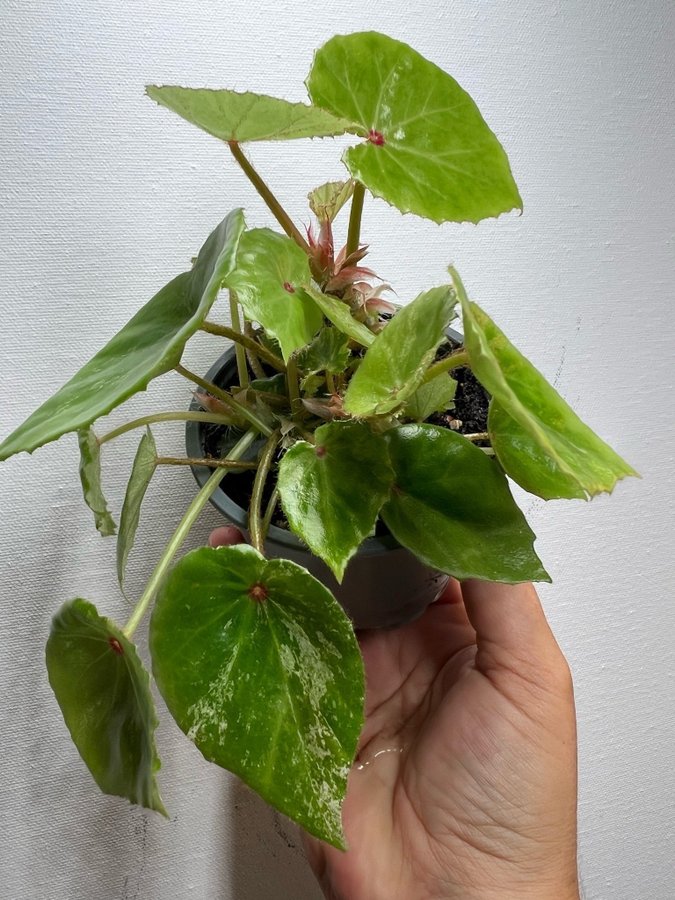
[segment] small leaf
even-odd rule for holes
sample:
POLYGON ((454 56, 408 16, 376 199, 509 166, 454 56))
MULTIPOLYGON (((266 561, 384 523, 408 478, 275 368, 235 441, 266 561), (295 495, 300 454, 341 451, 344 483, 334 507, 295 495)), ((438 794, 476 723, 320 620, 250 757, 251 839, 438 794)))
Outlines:
POLYGON ((319 839, 344 848, 340 810, 363 719, 364 680, 361 656, 350 622, 329 591, 301 567, 285 559, 266 560, 248 544, 215 549, 203 547, 188 554, 173 568, 157 599, 150 626, 150 644, 156 681, 173 717, 206 758, 235 773, 267 801, 319 839))
POLYGON ((354 180, 328 182, 315 189, 308 194, 309 205, 312 211, 321 222, 333 222, 338 213, 353 194, 354 188, 354 180))
POLYGON ((368 347, 375 341, 375 335, 364 325, 353 317, 347 304, 335 297, 321 292, 306 284, 303 289, 305 293, 319 308, 322 312, 336 328, 362 346, 368 347))
POLYGON ((448 375, 443 374, 426 383, 421 384, 406 402, 403 412, 404 417, 420 422, 425 421, 428 417, 437 412, 444 412, 452 408, 457 386, 457 382, 448 375))
POLYGON ((297 362, 299 367, 307 373, 312 374, 323 371, 333 374, 344 372, 349 362, 349 356, 348 337, 334 327, 324 327, 309 345, 299 353, 297 362))
POLYGON ((156 468, 157 453, 154 438, 148 427, 146 432, 141 439, 135 456, 129 481, 127 486, 120 519, 120 525, 117 543, 117 573, 120 586, 124 593, 124 587, 126 564, 135 540, 143 499, 156 468))
POLYGON ((448 74, 402 42, 372 31, 331 38, 316 54, 306 85, 314 103, 361 126, 369 139, 345 152, 343 159, 352 176, 365 184, 371 192, 404 211, 438 221, 477 221, 523 206, 502 146, 486 124, 473 100, 448 74))
POLYGON ((297 443, 282 457, 279 468, 278 484, 282 506, 293 531, 301 537, 312 551, 327 563, 338 581, 342 580, 347 563, 374 527, 380 508, 387 498, 394 475, 388 461, 387 446, 383 437, 373 433, 367 425, 360 423, 332 423, 318 428, 315 434, 316 446, 303 441, 297 443))
POLYGON ((179 362, 186 342, 198 329, 216 298, 223 279, 233 267, 237 245, 244 226, 242 210, 238 209, 230 213, 211 234, 203 246, 191 271, 177 276, 156 294, 101 351, 94 356, 73 378, 39 408, 0 445, 0 461, 22 450, 30 452, 66 433, 86 427, 140 390, 144 390, 152 379, 173 369, 179 362))
POLYGON ((509 475, 525 489, 545 498, 585 498, 604 491, 611 492, 618 480, 629 475, 637 475, 636 471, 585 424, 538 371, 512 344, 482 309, 462 296, 464 339, 472 370, 492 397, 488 426, 492 445, 499 460, 509 475))
POLYGON ((78 430, 78 441, 80 452, 79 473, 85 501, 94 514, 96 529, 104 536, 111 536, 115 534, 116 525, 108 509, 106 501, 102 491, 100 459, 100 448, 97 438, 91 428, 78 430))
POLYGON ((535 580, 550 580, 533 549, 534 535, 512 497, 505 476, 493 460, 459 434, 431 425, 406 425, 387 431, 386 437, 395 474, 395 484, 389 501, 382 509, 381 516, 396 539, 426 563, 459 579, 474 578, 511 583, 535 580))
POLYGON ((296 350, 309 343, 322 324, 322 317, 314 304, 306 298, 300 287, 310 280, 308 260, 302 250, 289 238, 266 228, 247 230, 240 240, 236 269, 227 278, 227 285, 236 291, 238 300, 249 320, 259 322, 268 333, 278 340, 285 360, 296 350))
POLYGON ((345 409, 352 415, 362 417, 385 414, 393 410, 414 393, 421 383, 427 368, 433 360, 437 347, 444 338, 445 329, 454 316, 456 297, 452 288, 445 286, 432 289, 421 294, 411 303, 400 309, 376 338, 350 382, 345 395, 345 409))
POLYGON ((139 658, 135 647, 112 621, 99 615, 94 605, 83 599, 75 599, 65 604, 54 618, 46 649, 46 657, 49 680, 74 743, 100 789, 105 793, 125 797, 131 802, 167 815, 158 790, 155 774, 161 766, 153 738, 158 723, 149 685, 149 677, 139 658))
POLYGON ((151 86, 146 86, 146 94, 160 105, 170 109, 189 122, 221 140, 241 142, 268 140, 280 140, 338 135, 355 128, 349 122, 338 119, 325 110, 302 103, 294 103, 278 98, 247 92, 173 86, 151 86))
POLYGON ((264 393, 269 393, 278 396, 287 396, 286 377, 284 372, 280 372, 265 379, 255 379, 250 382, 250 387, 255 390, 264 393))

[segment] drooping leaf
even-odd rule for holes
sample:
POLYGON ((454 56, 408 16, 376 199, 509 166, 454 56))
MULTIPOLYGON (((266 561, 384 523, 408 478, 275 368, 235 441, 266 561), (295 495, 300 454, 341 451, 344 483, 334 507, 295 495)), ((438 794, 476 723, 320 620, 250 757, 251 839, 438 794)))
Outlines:
POLYGON ((462 296, 465 345, 473 372, 492 396, 488 427, 492 445, 498 458, 509 475, 525 489, 545 498, 585 498, 604 491, 611 492, 618 480, 629 475, 637 475, 636 471, 585 424, 538 371, 512 344, 484 311, 462 296))
POLYGON ((306 84, 313 103, 362 126, 368 140, 347 150, 342 158, 353 177, 363 182, 375 196, 381 197, 404 212, 412 212, 435 221, 477 221, 523 206, 503 148, 485 122, 473 100, 452 77, 404 43, 378 33, 368 32, 333 37, 317 52, 306 84))
POLYGON ((355 128, 348 122, 337 118, 325 110, 302 103, 294 103, 279 98, 248 92, 239 92, 223 89, 188 88, 176 86, 151 86, 146 86, 146 92, 150 98, 215 137, 227 142, 232 141, 240 142, 289 139, 338 135, 355 128))
POLYGON ((443 374, 426 383, 421 384, 406 402, 403 413, 405 417, 412 419, 418 422, 423 422, 435 412, 444 412, 452 407, 458 383, 448 375, 443 374))
POLYGON ((126 564, 135 540, 143 499, 156 468, 157 452, 154 437, 148 427, 141 439, 135 456, 129 481, 127 486, 120 519, 120 525, 117 543, 117 573, 119 584, 124 593, 124 588, 126 564))
POLYGON ((75 599, 65 604, 54 618, 46 649, 46 658, 49 680, 75 745, 97 784, 104 793, 125 797, 131 802, 167 815, 159 793, 155 774, 161 766, 153 738, 158 723, 149 685, 149 677, 139 658, 135 647, 112 621, 99 615, 92 603, 82 599, 75 599))
POLYGON ((550 580, 533 549, 534 535, 512 497, 505 476, 495 462, 461 435, 433 425, 404 425, 386 432, 395 481, 390 500, 382 509, 381 516, 396 539, 426 563, 459 579, 474 578, 511 583, 535 580, 550 580))
POLYGON ((348 306, 336 297, 326 294, 305 284, 304 291, 336 328, 362 346, 368 347, 375 341, 375 335, 364 325, 352 316, 348 306))
POLYGON ((322 371, 334 374, 343 372, 347 366, 349 359, 348 337, 335 327, 323 327, 311 343, 298 354, 298 366, 309 374, 313 374, 322 371))
POLYGON ((160 592, 150 624, 150 643, 155 679, 173 717, 206 758, 235 773, 266 800, 312 834, 336 846, 344 847, 340 810, 363 719, 364 682, 361 656, 350 622, 329 591, 302 568, 287 560, 266 560, 249 545, 200 549, 187 554, 174 568, 160 592))
POLYGON ((227 280, 228 286, 236 291, 238 299, 247 317, 260 323, 266 331, 278 340, 285 360, 296 350, 309 343, 322 324, 322 317, 315 304, 306 298, 301 288, 310 278, 307 256, 291 239, 266 228, 246 230, 240 241, 236 267, 227 280))
POLYGON ((332 222, 344 205, 352 195, 354 190, 354 180, 336 181, 328 182, 316 188, 308 194, 310 208, 319 221, 325 221, 332 222))
POLYGON ((86 427, 140 390, 144 390, 152 379, 173 369, 180 360, 185 343, 199 327, 215 300, 223 279, 233 267, 238 241, 244 226, 242 210, 238 209, 230 213, 211 234, 201 249, 192 270, 176 277, 157 293, 128 323, 125 327, 68 382, 39 408, 0 445, 0 461, 22 450, 30 452, 66 433, 86 427))
POLYGON ((387 498, 393 479, 393 473, 388 460, 387 445, 382 435, 375 434, 363 423, 335 423, 320 426, 315 433, 316 445, 301 441, 295 444, 281 459, 278 480, 281 503, 293 531, 301 537, 312 551, 323 559, 334 573, 337 580, 341 581, 348 562, 375 524, 380 508, 387 498))
POLYGON ((413 394, 420 384, 438 346, 444 338, 445 329, 454 316, 456 297, 451 287, 443 286, 426 291, 405 307, 401 308, 375 339, 352 378, 345 394, 345 408, 351 415, 362 417, 389 413, 413 394))
POLYGON ((104 536, 115 535, 116 525, 108 509, 106 501, 102 491, 100 457, 100 447, 96 436, 91 428, 78 430, 78 441, 80 452, 79 473, 85 501, 94 514, 96 528, 104 536))

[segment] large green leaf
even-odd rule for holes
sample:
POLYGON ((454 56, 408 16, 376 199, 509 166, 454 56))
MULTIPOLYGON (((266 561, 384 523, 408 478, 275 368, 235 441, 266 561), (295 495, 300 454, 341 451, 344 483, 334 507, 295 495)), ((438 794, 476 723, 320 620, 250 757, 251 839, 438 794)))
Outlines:
POLYGON ((495 453, 509 475, 525 489, 546 498, 582 498, 613 489, 618 479, 638 473, 584 423, 539 372, 512 344, 484 311, 462 296, 464 341, 474 373, 492 396, 488 428, 495 453))
POLYGON ((427 383, 422 383, 407 401, 403 411, 404 416, 422 423, 435 412, 444 412, 452 408, 457 386, 457 382, 446 374, 442 374, 427 383))
POLYGON ((387 498, 393 479, 393 473, 388 460, 387 445, 382 435, 375 434, 363 423, 336 423, 321 426, 315 433, 316 445, 302 441, 295 444, 282 458, 279 468, 278 484, 282 506, 293 531, 301 537, 312 551, 323 559, 341 582, 347 563, 374 526, 380 509, 387 498))
POLYGON ((0 461, 22 450, 30 452, 68 432, 84 428, 138 391, 145 389, 152 379, 174 368, 179 362, 186 342, 201 324, 215 300, 223 280, 233 267, 238 241, 244 226, 243 213, 238 208, 228 215, 211 234, 201 249, 192 270, 176 277, 156 294, 101 351, 97 354, 68 382, 36 411, 0 445, 0 461))
POLYGON ((176 86, 147 86, 146 91, 149 97, 210 134, 224 141, 246 142, 251 141, 277 140, 338 135, 355 128, 350 122, 339 119, 323 109, 260 94, 222 89, 188 88, 176 86))
POLYGON ((455 316, 454 309, 457 299, 451 287, 443 286, 424 292, 408 305, 400 309, 376 338, 350 382, 345 395, 345 410, 355 416, 363 417, 389 413, 413 394, 420 384, 450 321, 455 316))
POLYGON ((106 500, 103 494, 101 481, 100 448, 97 438, 91 428, 78 430, 78 441, 80 453, 79 473, 85 501, 94 514, 96 528, 104 536, 110 536, 115 534, 116 528, 115 523, 108 509, 106 500))
POLYGON ((381 197, 404 212, 412 212, 435 221, 477 221, 523 206, 502 146, 486 124, 473 100, 449 75, 402 42, 372 31, 331 38, 317 53, 306 84, 313 102, 341 117, 360 124, 368 138, 365 142, 346 151, 343 160, 353 177, 363 182, 375 196, 381 197))
POLYGON ((117 573, 120 586, 124 592, 125 573, 127 560, 133 546, 139 521, 141 508, 144 497, 157 465, 157 453, 154 438, 148 427, 140 442, 134 460, 130 477, 126 491, 121 514, 119 532, 117 542, 117 573))
POLYGON ((46 649, 46 658, 49 680, 75 745, 99 787, 105 793, 125 797, 131 802, 167 815, 159 794, 155 774, 160 767, 154 740, 154 732, 158 723, 149 685, 149 677, 139 658, 135 647, 110 620, 99 615, 92 603, 82 599, 75 599, 65 604, 54 618, 46 649))
POLYGON ((266 228, 248 230, 242 235, 237 256, 237 266, 227 279, 228 286, 235 290, 239 301, 247 317, 251 320, 258 321, 269 334, 278 340, 285 360, 296 350, 308 344, 322 325, 323 319, 315 304, 308 300, 301 288, 310 278, 307 256, 291 239, 266 228))
POLYGON ((381 516, 396 539, 426 563, 459 579, 475 578, 511 583, 534 580, 550 580, 533 549, 534 535, 512 497, 505 477, 496 463, 461 435, 433 425, 404 425, 386 432, 395 481, 390 500, 382 509, 381 516))
POLYGON ((187 554, 174 568, 160 592, 150 624, 150 644, 156 681, 172 715, 206 758, 237 774, 266 800, 317 837, 336 846, 343 846, 340 808, 363 719, 364 682, 361 656, 350 622, 329 591, 302 568, 286 560, 266 560, 248 545, 214 549, 202 548, 187 554))
POLYGON ((347 304, 332 295, 326 294, 305 284, 304 291, 336 328, 362 346, 369 347, 374 341, 376 336, 364 325, 353 317, 347 304))

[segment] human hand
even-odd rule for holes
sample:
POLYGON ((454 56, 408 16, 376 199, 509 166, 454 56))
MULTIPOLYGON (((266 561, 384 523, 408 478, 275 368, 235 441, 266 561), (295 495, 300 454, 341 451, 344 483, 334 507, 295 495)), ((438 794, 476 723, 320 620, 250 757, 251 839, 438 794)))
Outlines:
MULTIPOLYGON (((443 596, 416 621, 395 630, 363 632, 359 635, 366 669, 366 719, 342 814, 349 849, 345 853, 306 836, 307 856, 327 898, 334 900, 439 900, 452 897, 469 900, 577 900, 576 833, 577 760, 574 697, 569 668, 553 636, 533 586, 451 581, 443 596)), ((214 531, 211 544, 236 543, 243 539, 235 528, 214 531)))

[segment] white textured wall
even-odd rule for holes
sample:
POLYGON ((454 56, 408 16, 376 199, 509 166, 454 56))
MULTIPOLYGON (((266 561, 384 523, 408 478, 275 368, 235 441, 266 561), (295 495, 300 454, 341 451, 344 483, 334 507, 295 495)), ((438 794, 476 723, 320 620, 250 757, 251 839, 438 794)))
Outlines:
MULTIPOLYGON (((672 900, 675 853, 675 734, 673 556, 673 330, 674 8, 671 0, 512 0, 362 4, 362 0, 273 0, 187 3, 183 0, 3 0, 0 21, 0 433, 4 436, 98 349, 170 276, 185 268, 207 232, 233 205, 247 205, 251 224, 269 221, 220 144, 143 98, 145 82, 249 88, 300 99, 313 48, 336 31, 379 28, 407 41, 452 73, 471 92, 508 150, 525 202, 525 214, 465 228, 400 218, 379 202, 368 202, 364 226, 376 270, 395 283, 403 300, 442 278, 447 262, 456 262, 469 288, 582 415, 645 475, 592 504, 524 501, 555 585, 543 591, 546 607, 576 676, 581 758, 581 864, 586 897, 595 900, 672 900)), ((43 647, 51 616, 64 600, 79 593, 120 619, 127 611, 114 579, 114 544, 97 537, 79 494, 75 442, 69 436, 29 457, 12 459, 0 468, 1 613, 0 894, 13 900, 212 898, 295 900, 318 897, 289 829, 229 777, 204 761, 165 716, 159 734, 162 791, 172 816, 170 823, 96 791, 67 736, 43 670, 43 647)), ((306 217, 302 196, 310 186, 341 174, 336 141, 255 147, 253 158, 298 218, 306 217)), ((170 471, 151 490, 130 582, 136 591, 193 491, 189 472, 170 471)), ((170 375, 111 422, 144 408, 182 407, 189 399, 185 384, 170 375)), ((107 493, 118 512, 135 436, 104 455, 107 493)), ((203 371, 216 351, 214 341, 200 338, 187 359, 203 371)), ((181 449, 179 429, 155 431, 166 451, 181 449)), ((197 545, 218 520, 209 510, 190 539, 197 545)))

